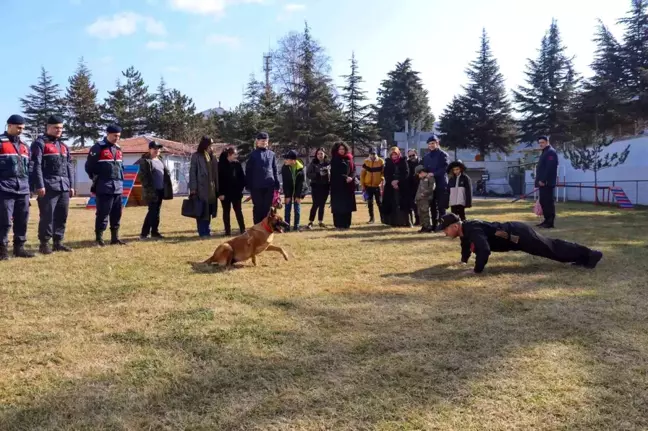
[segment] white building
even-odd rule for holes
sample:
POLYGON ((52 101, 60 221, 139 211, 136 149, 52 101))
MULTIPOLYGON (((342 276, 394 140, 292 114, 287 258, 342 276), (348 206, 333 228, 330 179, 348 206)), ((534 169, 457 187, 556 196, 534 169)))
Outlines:
MULTIPOLYGON (((124 165, 133 165, 140 159, 143 154, 148 152, 148 144, 151 140, 155 140, 163 145, 162 155, 166 166, 169 170, 173 184, 174 194, 184 194, 188 193, 188 182, 189 166, 191 154, 195 151, 195 146, 185 144, 177 142, 160 139, 150 136, 139 136, 131 138, 124 139, 119 142, 123 155, 123 161, 124 165)), ((74 166, 76 190, 78 195, 83 196, 90 196, 91 181, 85 171, 85 164, 90 147, 70 151, 74 166)))

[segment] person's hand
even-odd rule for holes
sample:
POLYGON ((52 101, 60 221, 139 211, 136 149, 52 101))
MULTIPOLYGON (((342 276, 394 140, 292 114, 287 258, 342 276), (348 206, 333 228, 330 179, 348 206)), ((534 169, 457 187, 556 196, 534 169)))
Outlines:
POLYGON ((218 195, 218 199, 221 201, 224 201, 225 197, 224 195, 220 195, 219 197, 218 195))
POLYGON ((196 195, 196 192, 192 190, 193 191, 190 191, 189 195, 192 196, 196 195))
POLYGON ((353 178, 351 177, 347 177, 346 180, 347 183, 349 183, 353 181, 353 178))
POLYGON ((71 188, 69 192, 70 196, 71 197, 75 197, 76 195, 75 189, 73 189, 71 188))
POLYGON ((428 173, 427 176, 429 178, 434 177, 434 174, 432 173, 428 173))
POLYGON ((38 197, 42 198, 44 197, 46 193, 46 189, 45 188, 41 188, 36 190, 38 197))
POLYGON ((545 187, 546 183, 542 181, 539 181, 539 186, 543 187, 544 185, 545 187))

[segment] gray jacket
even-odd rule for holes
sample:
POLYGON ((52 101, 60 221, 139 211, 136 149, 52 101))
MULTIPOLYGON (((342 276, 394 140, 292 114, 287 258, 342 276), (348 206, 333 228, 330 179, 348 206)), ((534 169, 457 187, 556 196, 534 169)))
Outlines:
POLYGON ((216 203, 218 194, 218 158, 212 154, 211 157, 212 183, 209 182, 209 174, 207 162, 203 154, 194 153, 191 157, 190 165, 189 186, 190 192, 195 193, 200 200, 206 203, 216 203))

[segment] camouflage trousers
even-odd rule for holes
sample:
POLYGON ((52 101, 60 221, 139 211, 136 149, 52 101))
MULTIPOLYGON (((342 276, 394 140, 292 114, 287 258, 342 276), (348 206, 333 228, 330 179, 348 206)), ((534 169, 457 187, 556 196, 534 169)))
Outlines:
POLYGON ((427 199, 420 199, 416 201, 416 205, 422 228, 431 228, 430 205, 430 201, 427 199))

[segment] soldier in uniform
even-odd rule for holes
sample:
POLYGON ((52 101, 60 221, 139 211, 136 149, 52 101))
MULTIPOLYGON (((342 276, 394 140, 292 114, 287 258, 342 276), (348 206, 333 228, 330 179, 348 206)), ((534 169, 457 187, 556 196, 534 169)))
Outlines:
POLYGON ((8 247, 9 233, 12 226, 13 217, 13 253, 15 257, 31 258, 35 255, 24 248, 26 237, 30 203, 29 164, 29 147, 19 139, 26 123, 20 115, 12 115, 7 121, 7 131, 0 135, 0 261, 9 259, 8 247))
POLYGON ((96 244, 102 248, 105 244, 103 240, 103 234, 107 227, 109 219, 111 234, 110 245, 124 245, 125 243, 119 239, 119 230, 122 213, 123 171, 123 161, 121 147, 117 144, 121 134, 121 128, 116 125, 109 125, 106 130, 107 136, 101 141, 96 143, 90 150, 85 166, 86 172, 93 182, 92 188, 96 197, 96 218, 95 222, 96 244))
POLYGON ((70 198, 74 196, 73 169, 69 148, 60 139, 63 132, 63 119, 55 114, 48 119, 47 124, 46 134, 38 137, 31 145, 32 176, 34 189, 38 196, 38 204, 40 213, 39 234, 40 245, 39 250, 41 254, 50 254, 54 251, 72 252, 70 248, 64 245, 63 241, 68 213, 70 198), (53 236, 53 251, 48 243, 53 236))
POLYGON ((478 220, 468 220, 463 223, 457 215, 451 213, 443 216, 441 226, 448 237, 461 239, 461 262, 466 265, 472 253, 476 256, 475 260, 474 273, 481 273, 484 269, 492 252, 521 251, 533 255, 564 263, 571 263, 576 266, 594 269, 603 256, 601 252, 572 242, 544 237, 529 226, 520 222, 486 222, 478 220))

